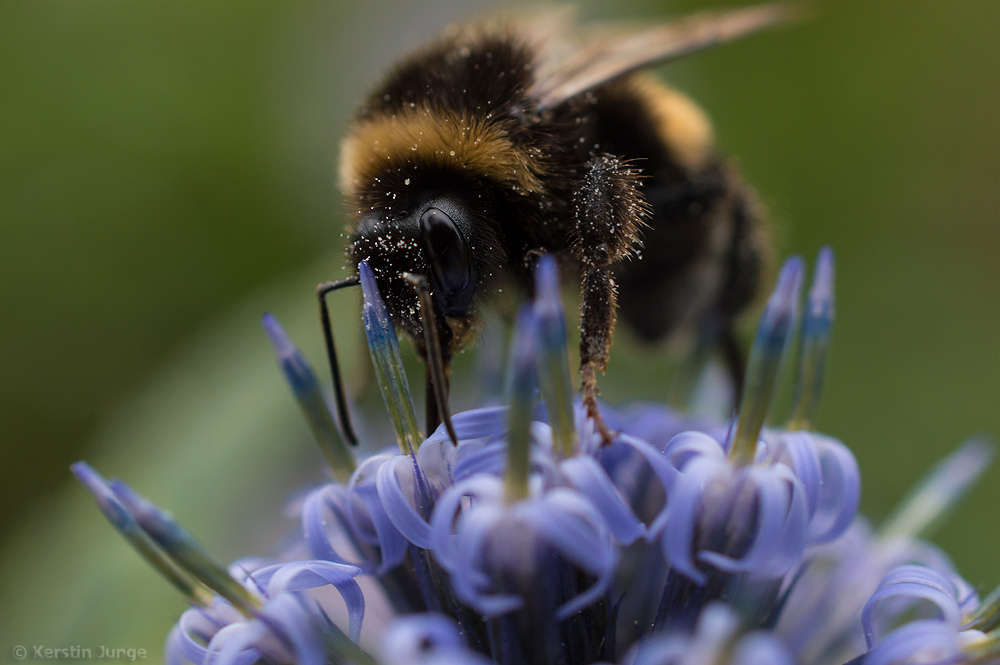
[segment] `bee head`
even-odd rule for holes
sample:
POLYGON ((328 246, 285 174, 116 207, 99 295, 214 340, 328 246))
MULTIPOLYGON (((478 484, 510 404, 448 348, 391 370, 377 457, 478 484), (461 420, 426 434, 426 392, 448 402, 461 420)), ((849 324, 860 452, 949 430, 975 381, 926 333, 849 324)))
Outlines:
POLYGON ((487 258, 491 253, 489 247, 500 247, 498 242, 490 242, 492 225, 486 222, 481 212, 464 203, 459 195, 439 194, 425 197, 403 211, 373 210, 360 217, 347 255, 354 266, 366 260, 377 281, 381 295, 395 324, 419 342, 423 333, 417 297, 413 287, 402 278, 403 273, 423 275, 428 279, 444 354, 449 356, 473 328, 470 324, 475 312, 475 296, 485 277, 495 271, 487 258))

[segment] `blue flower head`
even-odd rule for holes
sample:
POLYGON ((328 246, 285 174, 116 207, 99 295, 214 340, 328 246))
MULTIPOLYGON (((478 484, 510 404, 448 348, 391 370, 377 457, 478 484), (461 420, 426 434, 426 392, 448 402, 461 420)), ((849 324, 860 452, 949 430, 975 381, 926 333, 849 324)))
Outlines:
POLYGON ((245 558, 225 568, 203 550, 175 519, 119 481, 106 481, 82 461, 72 468, 109 520, 191 603, 167 638, 166 657, 171 664, 352 663, 359 665, 592 665, 906 665, 1000 662, 1000 590, 982 600, 939 549, 921 540, 982 472, 993 453, 990 445, 975 439, 941 463, 885 523, 876 529, 857 515, 860 487, 859 468, 847 445, 814 430, 834 315, 834 254, 826 248, 820 253, 805 304, 799 307, 805 265, 797 256, 787 261, 761 317, 735 415, 728 424, 649 403, 601 408, 605 423, 617 434, 607 445, 573 392, 556 260, 546 255, 537 262, 535 299, 519 312, 509 349, 504 403, 458 413, 425 437, 417 424, 398 341, 370 269, 360 264, 364 327, 392 438, 363 448, 349 445, 327 395, 305 359, 271 315, 263 319, 283 373, 319 446, 331 480, 308 491, 298 505, 296 533, 270 559, 245 558), (783 427, 764 427, 789 347, 795 347, 792 412, 783 427))

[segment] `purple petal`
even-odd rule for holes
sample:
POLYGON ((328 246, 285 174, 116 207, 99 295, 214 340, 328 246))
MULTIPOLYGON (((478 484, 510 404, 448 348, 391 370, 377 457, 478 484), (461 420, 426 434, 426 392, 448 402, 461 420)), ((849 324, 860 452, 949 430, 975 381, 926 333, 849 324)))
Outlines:
POLYGON ((718 474, 730 474, 729 465, 722 459, 694 458, 687 466, 674 484, 669 501, 669 505, 663 525, 660 542, 665 557, 669 564, 681 574, 687 577, 700 586, 705 584, 707 578, 696 566, 693 559, 694 537, 698 526, 697 522, 701 509, 702 496, 706 483, 718 474))
POLYGON ((278 564, 255 571, 254 576, 260 584, 266 586, 270 597, 275 597, 283 593, 299 591, 330 585, 334 586, 344 599, 348 611, 350 640, 358 642, 365 610, 365 599, 354 577, 362 572, 355 566, 339 564, 327 561, 313 560, 278 564))
POLYGON ((312 557, 350 566, 350 562, 342 558, 335 550, 327 532, 327 525, 326 516, 329 504, 333 501, 332 494, 336 486, 326 485, 310 492, 303 504, 301 519, 303 534, 312 557))
POLYGON ((261 620, 270 630, 284 636, 294 652, 296 665, 326 665, 327 661, 324 645, 317 629, 318 618, 302 604, 312 602, 287 593, 271 599, 265 606, 261 613, 261 620))
POLYGON ((548 542, 565 557, 597 578, 593 585, 565 603, 556 611, 557 620, 565 619, 597 601, 606 594, 614 575, 618 563, 617 551, 611 541, 607 526, 600 515, 588 501, 578 494, 562 488, 550 491, 541 501, 534 501, 519 505, 516 512, 519 517, 534 527, 537 536, 548 542))
POLYGON ((450 488, 440 497, 435 507, 431 522, 431 533, 433 549, 436 557, 443 566, 450 571, 458 565, 457 556, 457 538, 452 532, 452 524, 464 498, 472 498, 472 509, 476 508, 480 502, 498 503, 503 501, 503 482, 496 477, 483 475, 460 482, 450 488))
POLYGON ((208 645, 205 665, 250 665, 260 659, 261 655, 253 646, 266 632, 265 628, 256 621, 250 621, 228 625, 216 633, 208 645))
POLYGON ((795 665, 795 662, 785 646, 776 638, 770 634, 761 632, 753 632, 738 641, 729 665, 795 665))
POLYGON ((848 448, 838 441, 818 435, 813 435, 818 448, 822 471, 821 489, 818 506, 809 526, 809 544, 817 544, 830 542, 845 532, 856 516, 860 498, 860 473, 854 456, 848 448))
POLYGON ((887 598, 899 597, 912 599, 916 601, 929 601, 940 611, 943 622, 951 627, 952 632, 956 632, 961 622, 961 613, 955 595, 954 584, 939 573, 927 567, 912 565, 899 566, 888 573, 880 584, 878 589, 865 606, 862 612, 862 622, 865 638, 869 648, 873 647, 876 641, 875 609, 879 602, 887 598))
POLYGON ((688 431, 676 435, 668 443, 663 454, 677 470, 683 471, 686 464, 694 458, 705 458, 721 460, 725 458, 725 452, 721 444, 712 437, 702 432, 688 431))
POLYGON ((624 662, 634 665, 683 665, 683 657, 690 649, 690 639, 685 635, 671 635, 666 637, 655 638, 638 642, 636 647, 634 659, 626 658, 624 662))
MULTIPOLYGON (((181 644, 181 631, 178 625, 175 624, 171 629, 166 640, 164 648, 164 660, 167 665, 185 665, 190 661, 183 656, 181 644)), ((199 662, 194 665, 200 665, 199 662)))
MULTIPOLYGON (((463 441, 496 436, 506 432, 507 406, 489 407, 469 410, 453 415, 452 422, 459 440, 463 441)), ((451 441, 442 423, 431 436, 427 438, 427 442, 436 441, 440 442, 451 441)))
POLYGON ((908 623, 886 636, 879 645, 868 653, 864 660, 864 665, 896 665, 900 663, 951 663, 950 658, 958 654, 957 632, 952 626, 937 620, 921 620, 908 623))
POLYGON ((790 461, 795 474, 802 483, 806 493, 810 519, 814 515, 818 507, 822 481, 822 471, 820 459, 815 442, 811 434, 804 431, 795 431, 781 434, 777 445, 783 447, 790 461))
POLYGON ((628 545, 646 534, 646 528, 627 504, 600 465, 592 457, 582 456, 569 459, 561 463, 560 467, 573 486, 587 497, 601 514, 616 540, 623 545, 628 545))
POLYGON ((761 569, 773 555, 788 511, 789 503, 788 491, 785 483, 768 469, 753 466, 747 469, 747 480, 756 485, 759 505, 756 520, 756 531, 753 537, 753 543, 744 555, 738 559, 716 552, 705 550, 699 551, 698 556, 699 560, 706 562, 721 570, 728 572, 749 572, 761 569))
POLYGON ((461 563, 451 571, 454 587, 457 595, 486 616, 498 616, 520 608, 524 601, 518 596, 511 594, 493 594, 486 590, 493 584, 490 576, 485 572, 488 566, 484 550, 488 540, 505 514, 503 507, 498 505, 480 505, 462 515, 461 522, 461 530, 457 558, 461 563))
POLYGON ((770 578, 782 576, 801 561, 805 545, 808 520, 808 503, 805 490, 802 484, 790 469, 783 465, 777 465, 770 470, 785 481, 787 490, 791 492, 790 502, 781 531, 777 539, 772 556, 763 568, 756 570, 754 574, 761 577, 770 578))
POLYGON ((355 502, 351 500, 352 495, 357 497, 365 508, 374 529, 376 538, 374 543, 366 539, 369 544, 378 544, 382 560, 378 568, 378 574, 382 574, 399 564, 406 554, 407 541, 399 532, 388 516, 379 498, 375 481, 367 477, 374 472, 386 461, 392 457, 391 455, 376 455, 363 462, 354 473, 349 481, 346 493, 348 499, 345 503, 345 514, 353 530, 360 538, 365 539, 365 531, 359 528, 356 512, 355 502))
POLYGON ((411 504, 402 490, 397 473, 397 468, 401 463, 411 474, 410 478, 415 482, 412 473, 413 461, 410 457, 399 455, 381 465, 376 475, 376 485, 379 497, 386 513, 396 528, 405 538, 418 547, 431 550, 430 526, 411 504))
POLYGON ((191 662, 200 665, 205 662, 207 651, 201 642, 208 643, 219 630, 227 625, 244 621, 244 617, 226 601, 217 598, 209 609, 191 608, 185 611, 181 616, 176 626, 176 631, 172 633, 173 647, 182 657, 191 662))
POLYGON ((380 660, 388 665, 411 665, 441 654, 445 652, 460 652, 464 650, 464 643, 453 620, 443 614, 429 613, 401 617, 394 621, 386 630, 382 638, 381 656, 380 660))

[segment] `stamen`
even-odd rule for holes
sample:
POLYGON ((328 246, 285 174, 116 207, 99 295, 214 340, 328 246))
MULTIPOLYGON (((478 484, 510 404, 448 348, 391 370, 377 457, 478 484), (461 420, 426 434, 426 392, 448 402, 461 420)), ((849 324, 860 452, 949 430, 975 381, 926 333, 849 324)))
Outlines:
POLYGON ((417 450, 423 437, 417 425, 415 412, 404 368, 399 344, 393 324, 382 299, 372 272, 365 260, 358 265, 364 299, 363 310, 363 321, 377 381, 392 422, 402 454, 408 455, 417 450))
POLYGON ((305 417, 317 443, 336 479, 346 484, 356 467, 356 460, 341 438, 327 401, 312 369, 297 347, 293 344, 275 317, 265 313, 262 322, 275 350, 280 368, 296 399, 305 417))
POLYGON ((820 252, 816 263, 812 286, 809 293, 807 307, 803 317, 792 410, 787 430, 813 429, 820 399, 825 368, 835 311, 834 304, 834 259, 832 249, 825 246, 820 252))
POLYGON ((560 295, 560 286, 557 264, 554 256, 546 255, 538 260, 535 277, 536 292, 534 310, 538 328, 538 377, 542 394, 546 402, 553 437, 554 449, 561 458, 567 459, 575 455, 577 439, 574 422, 572 399, 572 388, 568 360, 565 318, 560 295))
POLYGON ((511 347, 508 383, 508 420, 507 465, 505 475, 505 499, 511 503, 526 499, 529 493, 528 486, 530 467, 530 450, 531 436, 530 431, 534 408, 536 383, 536 371, 537 319, 530 306, 525 305, 519 313, 511 347))
POLYGON ((226 568, 210 557, 186 531, 173 518, 170 514, 138 494, 122 481, 112 480, 109 485, 114 494, 130 511, 141 528, 183 569, 228 601, 248 617, 256 615, 263 606, 260 600, 233 578, 226 568))
POLYGON ((879 528, 879 536, 884 539, 899 537, 912 538, 924 538, 942 521, 965 495, 985 470, 994 457, 994 447, 984 438, 973 438, 936 465, 900 504, 879 528))
POLYGON ((786 261, 780 272, 777 285, 763 312, 751 352, 738 417, 736 430, 729 452, 729 459, 738 466, 744 466, 753 462, 757 440, 772 401, 781 362, 788 340, 794 327, 804 264, 799 256, 793 256, 786 261))
POLYGON ((458 446, 458 439, 452 421, 448 399, 448 380, 446 374, 433 306, 426 277, 405 272, 401 276, 417 290, 426 354, 427 369, 432 386, 438 413, 454 446, 458 446))
POLYGON ((138 552, 195 606, 209 607, 213 598, 213 592, 183 570, 166 555, 140 526, 126 506, 115 495, 103 477, 83 461, 72 464, 71 470, 77 478, 93 495, 100 509, 107 519, 138 552))

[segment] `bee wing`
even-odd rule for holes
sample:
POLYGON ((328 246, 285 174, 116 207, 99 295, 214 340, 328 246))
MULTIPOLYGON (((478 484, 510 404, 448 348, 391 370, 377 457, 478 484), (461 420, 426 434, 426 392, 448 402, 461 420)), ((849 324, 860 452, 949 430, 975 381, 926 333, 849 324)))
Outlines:
POLYGON ((729 41, 788 20, 796 13, 788 3, 773 3, 735 10, 699 13, 675 22, 644 29, 607 33, 594 37, 567 53, 560 53, 543 64, 528 94, 536 100, 536 109, 542 111, 553 107, 577 95, 618 77, 657 63, 676 58, 729 41))

